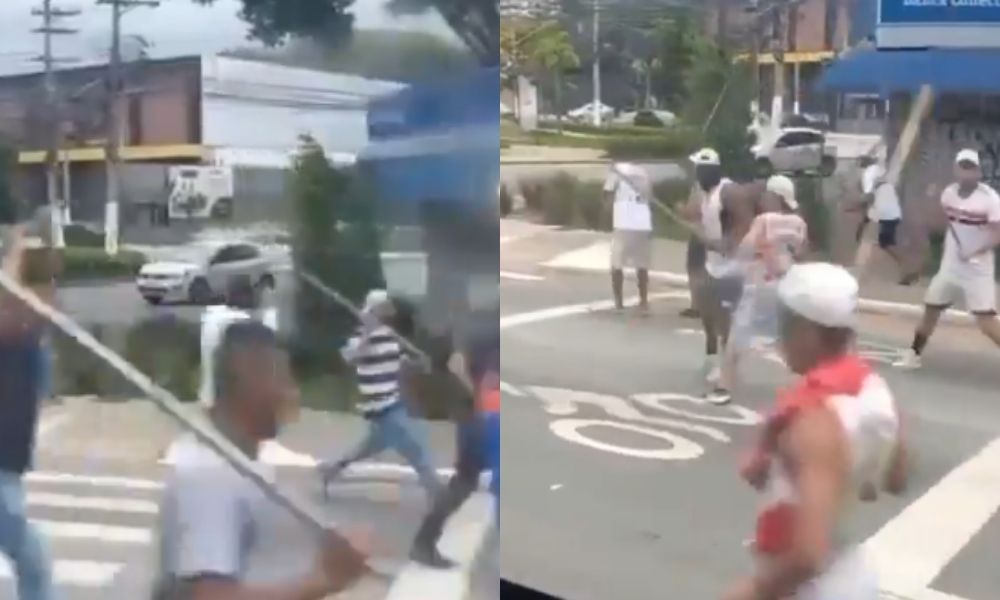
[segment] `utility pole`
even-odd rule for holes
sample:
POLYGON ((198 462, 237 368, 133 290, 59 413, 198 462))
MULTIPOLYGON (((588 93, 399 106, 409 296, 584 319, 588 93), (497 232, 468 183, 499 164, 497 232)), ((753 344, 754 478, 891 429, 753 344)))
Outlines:
POLYGON ((600 0, 593 0, 593 69, 592 73, 593 83, 593 124, 598 127, 602 125, 601 80, 601 75, 600 58, 601 54, 600 41, 600 0))
POLYGON ((773 11, 773 27, 772 54, 774 61, 774 95, 772 103, 772 126, 775 130, 780 129, 783 118, 785 90, 785 46, 787 35, 784 25, 787 21, 786 16, 788 9, 787 2, 780 2, 773 11))
POLYGON ((58 19, 78 16, 81 11, 55 8, 52 4, 52 0, 43 0, 42 7, 32 11, 32 15, 42 17, 42 26, 32 31, 43 35, 44 45, 43 55, 37 59, 44 64, 45 120, 46 156, 45 165, 46 197, 50 212, 51 228, 49 243, 55 248, 63 248, 65 244, 63 232, 63 216, 67 211, 70 191, 65 181, 60 193, 59 184, 59 155, 61 143, 62 124, 61 111, 59 107, 55 69, 58 63, 72 62, 68 59, 58 59, 54 56, 53 39, 56 35, 75 35, 79 30, 55 25, 58 19))
POLYGON ((108 71, 107 135, 106 146, 106 182, 105 249, 110 256, 118 253, 120 221, 120 195, 121 183, 120 170, 122 137, 121 106, 123 94, 121 43, 121 22, 124 15, 128 10, 139 7, 158 7, 160 2, 153 0, 99 0, 98 4, 111 5, 112 34, 108 71))

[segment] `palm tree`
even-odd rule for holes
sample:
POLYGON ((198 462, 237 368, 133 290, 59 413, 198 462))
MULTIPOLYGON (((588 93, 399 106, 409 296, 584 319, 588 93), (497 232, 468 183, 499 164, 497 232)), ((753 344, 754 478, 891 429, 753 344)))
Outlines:
POLYGON ((553 79, 554 102, 560 133, 562 128, 562 109, 563 75, 567 70, 579 68, 580 60, 574 48, 568 32, 556 25, 546 28, 533 38, 528 45, 529 63, 537 70, 550 74, 553 79))

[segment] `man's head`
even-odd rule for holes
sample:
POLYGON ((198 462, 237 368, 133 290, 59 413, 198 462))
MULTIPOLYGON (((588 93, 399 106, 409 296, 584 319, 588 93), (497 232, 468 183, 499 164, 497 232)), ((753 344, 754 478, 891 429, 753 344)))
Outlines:
POLYGON ((781 175, 775 175, 768 179, 763 197, 762 208, 762 212, 798 212, 799 205, 796 199, 795 186, 794 182, 788 177, 781 175))
POLYGON ((718 153, 713 149, 709 148, 705 148, 694 154, 690 158, 695 167, 695 176, 698 183, 702 190, 708 192, 718 186, 722 179, 721 161, 718 153))
POLYGON ((236 322, 228 326, 216 351, 215 382, 218 409, 257 442, 273 438, 277 435, 281 425, 298 411, 298 391, 292 377, 288 356, 273 330, 261 323, 251 320, 236 322))
POLYGON ((958 153, 955 160, 955 177, 960 186, 964 190, 970 190, 978 186, 982 178, 982 173, 979 153, 971 149, 965 149, 958 153))
POLYGON ((366 298, 363 310, 364 313, 369 314, 376 318, 379 322, 386 324, 390 322, 396 315, 396 310, 395 305, 388 292, 384 290, 377 289, 369 292, 366 298))
POLYGON ((807 372, 825 360, 838 357, 849 351, 852 343, 856 324, 859 286, 855 278, 845 268, 827 263, 808 263, 792 266, 779 285, 778 292, 781 303, 781 346, 787 364, 792 371, 799 374, 807 372))

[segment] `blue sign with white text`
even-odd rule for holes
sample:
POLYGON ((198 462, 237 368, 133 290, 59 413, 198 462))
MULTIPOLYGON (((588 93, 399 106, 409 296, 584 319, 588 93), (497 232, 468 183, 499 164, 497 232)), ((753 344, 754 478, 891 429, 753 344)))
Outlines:
POLYGON ((880 0, 880 23, 885 24, 915 25, 926 24, 946 24, 950 25, 969 24, 1000 24, 1000 0, 880 0))

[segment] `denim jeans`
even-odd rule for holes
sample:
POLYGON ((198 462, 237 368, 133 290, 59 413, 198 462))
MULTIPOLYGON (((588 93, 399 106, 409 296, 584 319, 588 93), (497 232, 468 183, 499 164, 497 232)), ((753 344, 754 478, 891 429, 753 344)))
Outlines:
POLYGON ((351 464, 365 460, 391 449, 397 452, 414 468, 422 485, 433 501, 441 491, 443 486, 431 464, 429 454, 424 443, 420 438, 417 428, 404 403, 400 402, 394 407, 369 421, 369 428, 366 436, 354 451, 332 465, 323 465, 322 470, 328 482, 334 479, 351 464))
POLYGON ((52 579, 51 567, 47 554, 37 533, 27 520, 25 494, 21 475, 0 471, 0 550, 9 558, 16 576, 19 600, 51 600, 55 598, 52 579))
POLYGON ((500 485, 501 415, 497 413, 485 413, 482 417, 484 421, 485 463, 491 474, 490 492, 495 496, 495 513, 498 521, 500 485))

